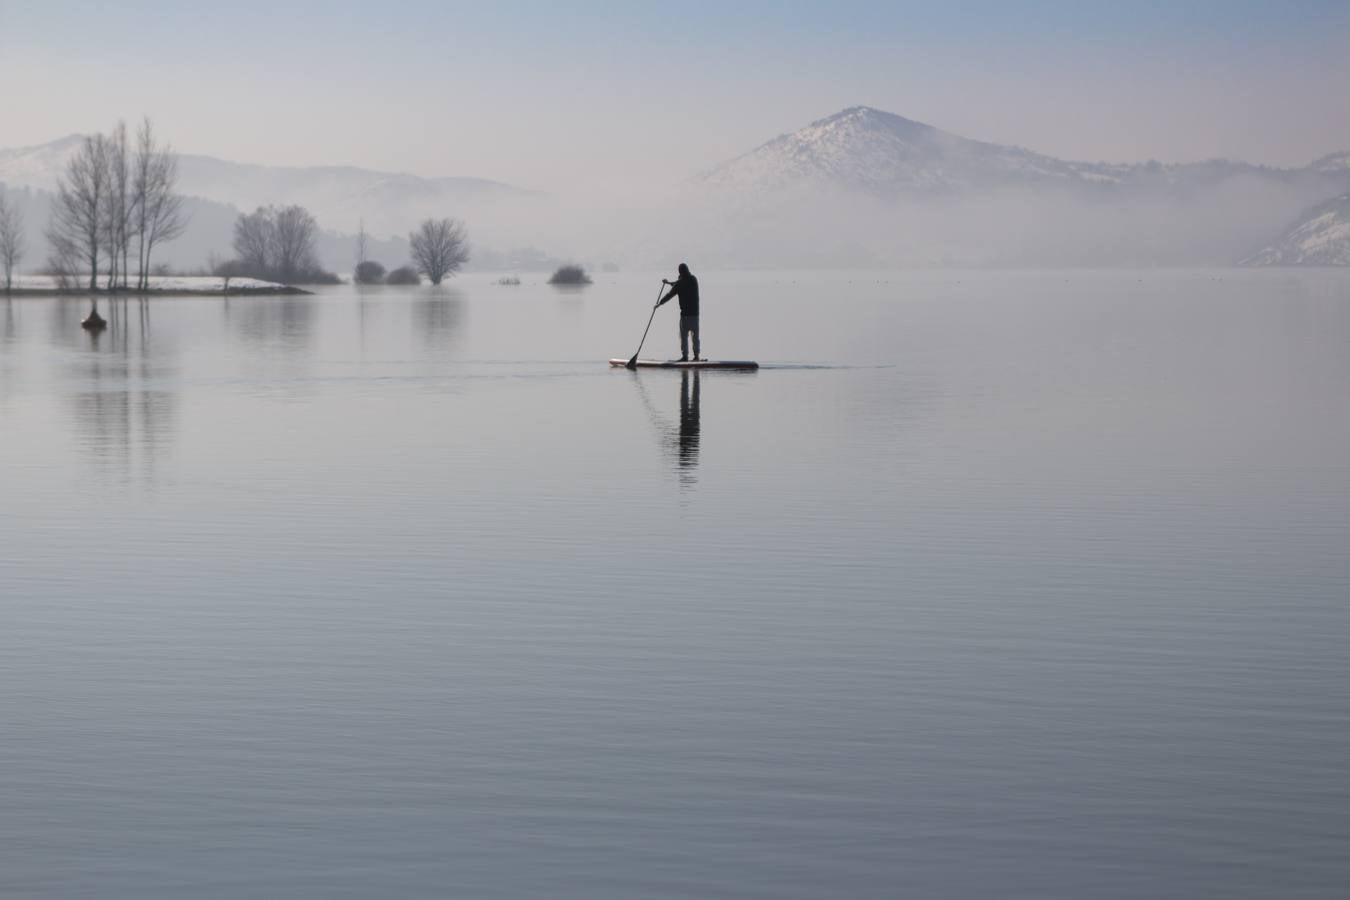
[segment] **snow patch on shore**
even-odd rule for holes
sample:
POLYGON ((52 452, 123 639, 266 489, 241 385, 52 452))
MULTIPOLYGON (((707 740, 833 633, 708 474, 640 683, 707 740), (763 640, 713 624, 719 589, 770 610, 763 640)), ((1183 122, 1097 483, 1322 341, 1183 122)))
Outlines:
MULTIPOLYGON (((150 276, 148 291, 153 292, 209 293, 219 294, 225 290, 225 279, 218 276, 150 276)), ((14 290, 51 291, 56 292, 60 290, 57 277, 46 275, 15 276, 13 286, 14 290)), ((232 277, 228 283, 230 291, 250 291, 289 290, 286 285, 254 278, 232 277)), ((80 288, 87 283, 87 278, 76 276, 71 280, 80 288)), ((100 289, 105 281, 100 277, 100 289)), ((135 293, 134 288, 124 293, 135 293)))

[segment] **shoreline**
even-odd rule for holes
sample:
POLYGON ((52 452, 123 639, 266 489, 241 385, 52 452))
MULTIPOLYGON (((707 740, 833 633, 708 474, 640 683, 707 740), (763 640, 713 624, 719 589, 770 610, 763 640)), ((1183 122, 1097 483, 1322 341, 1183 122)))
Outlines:
POLYGON ((187 276, 159 275, 150 276, 144 289, 127 286, 110 287, 99 285, 89 288, 87 274, 80 284, 74 284, 70 278, 59 279, 50 275, 20 275, 14 279, 12 287, 7 291, 0 285, 0 296, 41 297, 61 296, 116 299, 120 298, 161 296, 269 296, 306 295, 313 292, 288 284, 243 276, 226 279, 220 276, 191 275, 187 276))
POLYGON ((216 289, 173 288, 138 290, 79 290, 52 288, 16 288, 7 292, 0 288, 0 298, 26 298, 59 297, 98 299, 144 299, 156 297, 179 297, 190 296, 209 297, 313 295, 314 292, 293 286, 277 286, 273 287, 248 287, 232 288, 227 291, 216 289))

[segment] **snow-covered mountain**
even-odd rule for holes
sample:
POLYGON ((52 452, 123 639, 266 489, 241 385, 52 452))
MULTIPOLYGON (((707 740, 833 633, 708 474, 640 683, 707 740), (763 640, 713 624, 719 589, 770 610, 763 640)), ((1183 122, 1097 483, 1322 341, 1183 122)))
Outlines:
POLYGON ((1350 266, 1350 192, 1309 209, 1272 244, 1244 260, 1243 265, 1272 266, 1302 265, 1325 266, 1350 266))
POLYGON ((64 172, 69 159, 78 149, 83 139, 81 135, 70 135, 44 144, 13 148, 0 148, 0 180, 12 188, 25 187, 46 191, 54 191, 59 175, 64 172))
POLYGON ((1130 164, 1066 161, 1018 147, 971 140, 894 114, 859 105, 814 122, 790 134, 781 135, 743 155, 701 174, 696 180, 709 188, 746 193, 764 193, 804 187, 841 189, 877 196, 905 193, 1017 186, 1091 188, 1109 185, 1125 189, 1199 187, 1242 176, 1279 181, 1345 180, 1350 187, 1350 153, 1333 154, 1301 169, 1282 170, 1223 159, 1187 164, 1140 163, 1130 164))
MULTIPOLYGON (((790 134, 781 135, 751 151, 703 174, 699 180, 714 188, 755 191, 795 187, 805 182, 872 192, 978 186, 1005 180, 1069 180, 1085 177, 1080 166, 1019 148, 981 142, 949 134, 931 126, 861 105, 818 120, 790 134)), ((1108 167, 1097 167, 1087 177, 1110 180, 1116 177, 1108 167)))
POLYGON ((1318 172, 1335 175, 1343 175, 1350 172, 1350 150, 1331 154, 1317 160, 1310 164, 1309 168, 1318 172))
MULTIPOLYGON (((187 236, 164 249, 174 264, 200 264, 206 253, 228 254, 233 215, 260 205, 300 203, 316 215, 324 234, 321 250, 326 265, 343 270, 353 257, 350 236, 363 220, 380 261, 396 265, 407 252, 401 238, 423 217, 455 216, 467 222, 477 260, 500 260, 509 248, 540 246, 560 255, 591 253, 628 264, 698 258, 705 267, 816 266, 1105 266, 1230 265, 1274 240, 1302 210, 1350 191, 1350 151, 1331 154, 1303 167, 1281 169, 1222 159, 1185 164, 1073 162, 1017 147, 974 140, 861 105, 811 123, 678 185, 676 194, 615 209, 585 196, 553 197, 482 179, 426 178, 351 167, 271 167, 189 155, 180 157, 180 190, 192 197, 194 223, 187 236), (660 204, 660 216, 643 203, 660 204)), ((39 146, 0 151, 0 183, 31 190, 30 231, 43 219, 48 201, 37 193, 52 188, 81 138, 71 137, 39 146)), ((43 243, 35 230, 31 246, 43 243)))
MULTIPOLYGON (((324 228, 354 233, 362 219, 368 231, 379 236, 405 234, 423 218, 448 216, 480 221, 499 218, 505 208, 515 210, 543 199, 543 194, 484 179, 461 177, 430 178, 350 167, 302 167, 268 166, 232 162, 208 156, 184 154, 179 156, 179 189, 182 193, 249 211, 259 206, 300 204, 313 213, 324 228)), ((51 191, 83 138, 76 134, 37 146, 0 150, 0 183, 51 191)))
POLYGON ((881 110, 858 105, 817 121, 694 177, 691 188, 708 208, 696 233, 707 236, 707 250, 739 266, 753 252, 757 264, 831 264, 947 266, 1047 266, 1230 265, 1277 234, 1303 208, 1350 189, 1350 153, 1333 154, 1304 167, 1281 169, 1228 160, 1176 164, 1075 162, 1016 147, 969 139, 881 110))

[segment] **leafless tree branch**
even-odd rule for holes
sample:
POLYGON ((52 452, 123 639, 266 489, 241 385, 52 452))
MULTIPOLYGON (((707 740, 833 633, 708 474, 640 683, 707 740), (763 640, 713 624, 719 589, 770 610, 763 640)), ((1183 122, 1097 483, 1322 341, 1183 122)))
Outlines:
POLYGON ((0 190, 0 270, 3 274, 4 289, 7 293, 12 290, 14 270, 24 255, 23 216, 19 207, 8 202, 4 193, 0 190))
POLYGON ((427 276, 432 283, 439 285, 446 275, 454 275, 469 258, 469 248, 467 234, 462 223, 449 218, 437 220, 427 219, 409 237, 412 258, 419 271, 427 276))
POLYGON ((100 134, 85 138, 80 147, 68 162, 66 170, 59 179, 47 236, 55 257, 64 259, 79 258, 89 270, 88 289, 96 290, 100 253, 103 248, 104 222, 108 200, 108 148, 106 138, 100 134))
POLYGON ((153 250, 156 245, 180 237, 186 229, 189 220, 183 210, 183 197, 176 192, 178 164, 177 156, 169 146, 157 146, 151 121, 146 117, 138 129, 133 184, 135 230, 139 237, 138 259, 140 271, 138 287, 143 290, 147 288, 153 250))

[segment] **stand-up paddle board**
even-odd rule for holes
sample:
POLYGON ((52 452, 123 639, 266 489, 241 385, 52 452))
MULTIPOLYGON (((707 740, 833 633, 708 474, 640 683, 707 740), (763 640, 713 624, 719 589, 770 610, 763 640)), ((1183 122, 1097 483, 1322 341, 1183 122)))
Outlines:
MULTIPOLYGON (((688 369, 727 369, 754 370, 759 368, 759 364, 754 361, 700 360, 691 361, 639 359, 633 364, 637 367, 648 368, 688 369)), ((623 359, 610 359, 609 364, 613 367, 628 367, 629 360, 623 359)))

